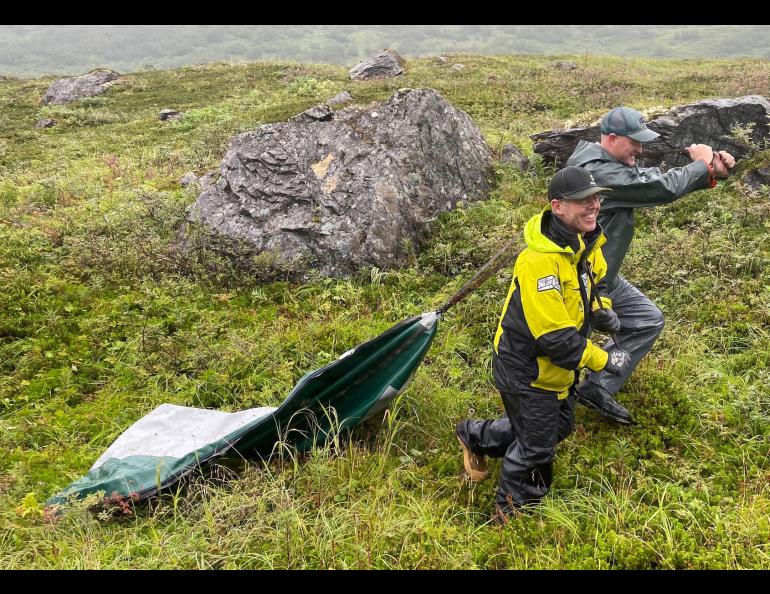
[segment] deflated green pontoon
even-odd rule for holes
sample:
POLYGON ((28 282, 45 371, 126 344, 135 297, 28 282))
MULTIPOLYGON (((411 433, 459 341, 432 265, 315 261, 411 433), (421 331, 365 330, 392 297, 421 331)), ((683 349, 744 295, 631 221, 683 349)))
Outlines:
POLYGON ((304 375, 279 408, 257 408, 231 413, 163 404, 137 422, 121 435, 97 461, 86 475, 49 500, 48 504, 61 503, 69 496, 81 497, 99 491, 140 500, 154 495, 214 458, 228 454, 236 454, 245 457, 269 455, 279 442, 302 451, 324 441, 329 433, 351 428, 385 409, 393 399, 404 391, 429 348, 437 330, 438 313, 431 312, 401 322, 377 337, 347 352, 331 364, 304 375))

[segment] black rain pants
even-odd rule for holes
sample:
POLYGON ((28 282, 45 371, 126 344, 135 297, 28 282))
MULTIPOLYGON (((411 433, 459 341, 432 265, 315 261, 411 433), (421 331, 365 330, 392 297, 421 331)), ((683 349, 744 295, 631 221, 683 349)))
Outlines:
POLYGON ((567 398, 559 400, 555 393, 536 389, 528 386, 521 386, 514 392, 501 392, 507 416, 496 420, 470 420, 463 423, 458 432, 473 453, 503 459, 496 498, 496 502, 502 512, 509 514, 516 508, 537 503, 548 493, 552 480, 552 467, 557 445, 573 431, 574 421, 575 395, 571 390, 567 398))

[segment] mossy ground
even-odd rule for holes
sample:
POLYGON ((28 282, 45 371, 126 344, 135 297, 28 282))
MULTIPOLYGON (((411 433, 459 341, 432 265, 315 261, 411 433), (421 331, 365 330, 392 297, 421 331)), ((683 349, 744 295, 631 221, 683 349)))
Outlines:
MULTIPOLYGON (((553 57, 456 55, 447 63, 434 58, 408 62, 409 74, 394 80, 352 83, 342 67, 286 63, 224 64, 131 74, 104 95, 66 106, 37 105, 51 79, 0 80, 0 565, 6 568, 214 567, 219 568, 705 568, 767 567, 770 560, 770 366, 770 199, 739 184, 739 178, 638 215, 639 231, 623 273, 657 302, 667 317, 663 335, 620 395, 640 424, 621 428, 579 408, 576 433, 560 446, 552 492, 539 508, 501 528, 488 522, 496 484, 465 482, 453 428, 465 416, 499 416, 503 409, 491 379, 491 342, 511 275, 505 269, 448 314, 414 382, 383 422, 305 456, 218 470, 116 521, 88 513, 84 501, 54 522, 45 520, 41 502, 80 476, 123 430, 163 402, 228 410, 280 403, 298 378, 404 318, 437 307, 543 205, 550 171, 537 161, 527 174, 498 163, 492 199, 443 215, 433 226, 427 243, 401 270, 366 270, 349 280, 313 279, 303 286, 282 280, 263 285, 212 252, 185 256, 174 250, 174 238, 196 191, 178 186, 182 174, 216 169, 231 134, 287 118, 346 89, 361 103, 386 98, 400 87, 432 87, 470 115, 495 151, 510 141, 531 154, 530 133, 592 121, 618 103, 653 110, 704 98, 770 93, 768 61, 660 61, 580 56, 572 73, 551 68, 553 57), (163 107, 186 112, 179 123, 157 120, 163 107), (59 120, 53 129, 34 128, 41 116, 59 120)), ((738 170, 768 161, 762 152, 738 170)))

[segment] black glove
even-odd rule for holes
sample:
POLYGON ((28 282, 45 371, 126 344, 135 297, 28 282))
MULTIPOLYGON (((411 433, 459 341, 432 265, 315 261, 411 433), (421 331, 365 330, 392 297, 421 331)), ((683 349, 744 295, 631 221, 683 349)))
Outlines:
POLYGON ((591 311, 591 325, 596 331, 613 333, 620 331, 621 325, 618 316, 612 309, 599 309, 591 311))
POLYGON ((618 376, 622 376, 629 366, 631 361, 631 358, 629 353, 621 349, 616 348, 608 353, 608 359, 604 369, 608 372, 618 376))

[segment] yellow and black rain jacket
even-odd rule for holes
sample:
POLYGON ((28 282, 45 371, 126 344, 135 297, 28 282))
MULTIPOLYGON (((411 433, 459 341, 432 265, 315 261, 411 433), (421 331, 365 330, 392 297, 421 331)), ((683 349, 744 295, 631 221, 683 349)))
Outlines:
POLYGON ((494 341, 493 367, 496 385, 500 390, 515 392, 518 386, 524 385, 554 393, 561 399, 566 397, 579 369, 586 367, 594 371, 603 370, 607 361, 607 353, 588 339, 590 330, 588 313, 596 299, 590 294, 591 286, 586 274, 592 271, 604 307, 612 307, 611 301, 606 295, 606 263, 600 247, 607 241, 599 225, 593 232, 582 235, 571 232, 552 214, 550 205, 527 222, 524 234, 527 246, 516 259, 512 281, 503 309, 494 341))

